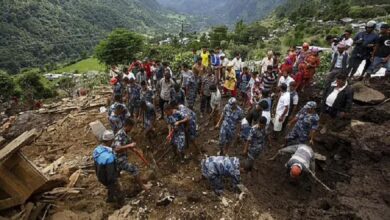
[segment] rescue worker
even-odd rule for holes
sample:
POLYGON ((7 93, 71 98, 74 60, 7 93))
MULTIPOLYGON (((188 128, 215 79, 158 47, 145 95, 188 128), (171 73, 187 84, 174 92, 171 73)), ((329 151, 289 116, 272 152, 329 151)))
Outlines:
POLYGON ((287 135, 286 140, 287 144, 290 144, 292 142, 296 142, 300 144, 305 144, 308 140, 312 145, 314 142, 314 137, 315 133, 319 126, 319 117, 316 111, 317 104, 313 101, 306 102, 306 104, 291 121, 289 124, 291 128, 294 124, 294 126, 290 133, 287 135))
POLYGON ((110 117, 113 112, 114 112, 117 105, 122 105, 124 107, 125 111, 122 115, 124 116, 123 119, 123 121, 125 117, 130 117, 130 114, 125 104, 122 103, 122 96, 117 94, 117 95, 114 96, 114 103, 112 103, 108 109, 108 117, 110 117))
POLYGON ((124 122, 128 117, 129 119, 130 115, 124 105, 116 105, 114 111, 110 114, 109 118, 109 122, 112 129, 115 135, 121 128, 122 130, 124 122))
POLYGON ((220 155, 223 155, 228 153, 228 148, 229 146, 236 137, 236 135, 240 133, 240 128, 236 128, 241 125, 240 124, 240 123, 244 116, 243 110, 237 105, 237 100, 233 97, 229 99, 228 104, 226 104, 223 110, 223 112, 217 125, 216 124, 216 128, 220 128, 219 141, 220 151, 220 155))
POLYGON ((266 130, 267 120, 266 118, 262 116, 258 121, 258 123, 251 128, 250 131, 249 135, 247 139, 247 143, 245 145, 243 155, 247 155, 249 164, 249 170, 252 170, 254 164, 254 160, 255 160, 259 157, 260 153, 264 150, 266 142, 266 130))
POLYGON ((116 202, 123 205, 124 199, 121 192, 120 187, 117 181, 118 177, 115 154, 111 148, 112 143, 114 139, 114 133, 110 130, 105 130, 100 138, 100 144, 93 150, 93 155, 95 166, 96 175, 99 181, 106 187, 107 191, 107 197, 106 202, 109 203, 116 202))
MULTIPOLYGON (((186 93, 187 106, 192 110, 194 109, 194 105, 196 100, 198 88, 198 84, 196 75, 192 71, 188 71, 188 74, 187 79, 185 85, 186 91, 185 89, 186 93)), ((187 68, 187 66, 183 66, 186 68, 187 68)))
POLYGON ((133 117, 137 118, 139 114, 139 109, 141 101, 141 89, 140 85, 135 82, 135 78, 134 77, 130 77, 129 82, 129 84, 127 88, 127 97, 129 109, 131 117, 133 117))
POLYGON ((289 153, 293 154, 290 159, 289 159, 285 165, 288 170, 289 173, 292 178, 296 178, 300 177, 303 173, 304 172, 310 172, 313 176, 315 173, 315 155, 311 147, 307 145, 303 144, 296 144, 298 145, 293 145, 280 149, 278 152, 271 160, 275 159, 277 155, 282 154, 289 153))
POLYGON ((144 185, 142 181, 140 176, 138 167, 128 162, 128 155, 127 151, 132 148, 136 148, 136 143, 132 141, 131 137, 127 134, 129 134, 133 128, 135 124, 134 122, 131 118, 127 118, 124 123, 123 128, 120 129, 115 135, 114 141, 112 145, 112 148, 116 155, 118 172, 122 171, 122 170, 127 172, 133 176, 134 176, 136 180, 140 187, 144 190, 149 190, 150 188, 146 185, 144 185))
POLYGON ((140 107, 140 112, 139 121, 143 116, 144 132, 145 136, 150 140, 154 139, 153 138, 154 130, 154 124, 156 120, 156 115, 155 106, 150 102, 146 101, 142 101, 140 107))
POLYGON ((167 118, 167 122, 170 126, 169 127, 169 132, 170 134, 173 129, 173 135, 171 138, 171 143, 176 148, 180 158, 181 162, 184 163, 185 155, 185 153, 184 155, 186 139, 185 134, 185 124, 189 121, 189 117, 185 117, 177 108, 174 103, 170 103, 164 110, 165 115, 166 114, 167 118))
POLYGON ((237 186, 240 182, 240 160, 236 157, 216 156, 212 156, 205 159, 202 159, 201 163, 201 167, 202 177, 206 178, 210 183, 212 188, 216 195, 220 196, 223 192, 224 187, 223 184, 223 177, 227 177, 231 178, 232 184, 235 191, 239 190, 237 186))

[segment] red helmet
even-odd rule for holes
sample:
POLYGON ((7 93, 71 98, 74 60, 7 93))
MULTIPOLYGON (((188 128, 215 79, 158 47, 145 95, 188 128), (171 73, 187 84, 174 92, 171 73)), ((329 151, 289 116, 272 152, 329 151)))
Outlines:
POLYGON ((301 165, 300 167, 298 164, 293 164, 290 169, 290 175, 291 177, 295 177, 295 178, 300 176, 302 171, 301 165))
POLYGON ((118 81, 118 79, 114 77, 112 79, 111 77, 110 83, 111 85, 115 85, 118 81))

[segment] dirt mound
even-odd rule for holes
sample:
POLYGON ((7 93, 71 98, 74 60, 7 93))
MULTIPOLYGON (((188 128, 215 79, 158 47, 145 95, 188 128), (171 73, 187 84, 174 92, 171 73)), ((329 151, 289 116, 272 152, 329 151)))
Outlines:
MULTIPOLYGON (((46 198, 41 194, 34 196, 30 201, 54 204, 47 213, 51 219, 92 219, 127 219, 287 219, 390 219, 388 187, 389 189, 390 173, 388 121, 389 105, 385 104, 378 106, 353 106, 352 118, 363 122, 339 125, 336 132, 318 136, 313 149, 317 152, 326 156, 327 160, 322 162, 318 161, 316 175, 335 192, 329 193, 313 180, 306 176, 298 184, 290 181, 284 167, 285 162, 289 159, 287 155, 279 157, 274 161, 265 160, 275 154, 284 142, 283 138, 271 142, 256 164, 256 168, 252 174, 242 174, 242 182, 248 188, 249 193, 239 196, 233 193, 229 182, 224 183, 226 190, 222 198, 215 197, 206 181, 200 180, 200 169, 199 162, 202 157, 194 147, 190 147, 189 152, 190 159, 183 164, 179 163, 174 154, 170 152, 159 162, 155 172, 145 166, 137 156, 130 154, 129 160, 140 167, 143 178, 154 185, 149 193, 142 192, 135 182, 134 178, 126 173, 121 174, 120 183, 126 197, 125 206, 119 207, 105 202, 106 190, 96 179, 91 153, 98 142, 89 130, 89 123, 98 120, 108 127, 107 114, 99 112, 98 107, 73 110, 46 123, 39 124, 43 131, 40 137, 32 144, 22 150, 41 170, 63 156, 65 160, 50 172, 54 175, 62 175, 68 178, 77 170, 81 170, 74 186, 79 192, 54 199, 46 198), (157 204, 166 195, 173 196, 173 200, 163 205, 157 204)), ((146 139, 142 132, 141 123, 137 124, 131 135, 148 160, 158 159, 169 147, 164 145, 167 129, 165 122, 157 121, 157 135, 152 139, 146 139)), ((205 149, 208 155, 216 155, 219 130, 213 130, 207 118, 199 120, 199 136, 196 142, 205 149)), ((235 156, 241 157, 243 142, 237 142, 231 152, 235 156)), ((42 115, 34 114, 31 120, 39 122, 42 115)), ((11 216, 19 210, 15 209, 1 214, 11 216)), ((301 100, 311 100, 312 96, 303 96, 301 100)))

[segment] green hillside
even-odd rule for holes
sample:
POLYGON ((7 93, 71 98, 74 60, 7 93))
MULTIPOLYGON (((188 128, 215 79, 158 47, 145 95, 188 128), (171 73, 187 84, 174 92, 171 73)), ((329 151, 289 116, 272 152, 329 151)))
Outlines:
POLYGON ((82 60, 74 64, 58 69, 52 72, 58 73, 69 72, 73 73, 76 72, 83 73, 89 71, 104 71, 106 70, 106 66, 100 63, 99 62, 97 59, 93 58, 87 58, 89 59, 82 60))
POLYGON ((0 69, 4 69, 12 73, 17 73, 21 68, 30 67, 38 67, 45 64, 61 62, 62 63, 77 59, 90 53, 99 41, 115 28, 124 28, 146 34, 179 29, 182 17, 172 16, 172 12, 161 9, 155 0, 85 0, 28 0, 24 1, 8 0, 1 0, 0 5, 1 9, 0 16, 0 69))

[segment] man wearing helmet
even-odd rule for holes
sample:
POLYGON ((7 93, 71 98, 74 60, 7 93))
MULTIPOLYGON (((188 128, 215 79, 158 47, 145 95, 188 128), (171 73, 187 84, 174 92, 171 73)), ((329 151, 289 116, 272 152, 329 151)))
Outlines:
POLYGON ((288 170, 291 177, 293 178, 297 178, 301 176, 303 172, 308 172, 314 174, 315 172, 315 155, 311 147, 307 145, 303 144, 296 144, 298 145, 293 145, 280 149, 276 155, 272 158, 269 160, 273 160, 275 159, 277 155, 288 153, 292 153, 293 154, 286 164, 285 165, 288 170))
POLYGON ((370 55, 376 42, 378 38, 378 36, 374 31, 374 30, 376 26, 376 22, 374 21, 368 21, 365 28, 366 30, 362 32, 359 32, 354 38, 354 44, 355 46, 352 52, 349 62, 348 73, 352 77, 353 77, 362 61, 365 60, 366 64, 363 71, 362 76, 364 76, 364 72, 366 71, 368 66, 371 64, 370 55))

